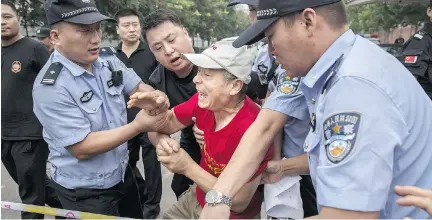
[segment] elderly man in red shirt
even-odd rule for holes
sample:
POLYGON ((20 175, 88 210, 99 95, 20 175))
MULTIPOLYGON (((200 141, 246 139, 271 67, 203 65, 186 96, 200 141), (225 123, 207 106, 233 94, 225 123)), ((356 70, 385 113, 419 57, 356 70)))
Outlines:
MULTIPOLYGON (((165 118, 159 119, 154 123, 160 123, 159 133, 149 133, 149 138, 157 148, 158 159, 165 166, 174 173, 181 173, 193 180, 195 184, 180 197, 178 202, 168 211, 164 214, 163 218, 176 219, 198 219, 203 206, 207 203, 212 204, 225 203, 231 207, 231 219, 243 219, 260 218, 261 205, 263 198, 263 193, 257 190, 261 179, 261 175, 272 155, 272 147, 253 177, 232 200, 215 191, 205 198, 206 193, 211 190, 219 175, 223 170, 235 151, 242 136, 256 118, 260 109, 253 101, 246 96, 247 85, 250 81, 251 68, 257 51, 257 47, 249 46, 234 48, 231 41, 222 40, 211 46, 201 54, 183 54, 183 58, 189 60, 195 65, 199 67, 198 75, 193 79, 198 92, 189 100, 166 112, 165 118), (194 119, 199 128, 204 131, 204 144, 201 150, 202 158, 199 165, 195 163, 176 141, 170 138, 167 134, 172 134, 194 123, 194 119)), ((131 97, 130 106, 139 105, 140 94, 136 94, 131 97)), ((142 110, 140 114, 146 114, 142 110)))

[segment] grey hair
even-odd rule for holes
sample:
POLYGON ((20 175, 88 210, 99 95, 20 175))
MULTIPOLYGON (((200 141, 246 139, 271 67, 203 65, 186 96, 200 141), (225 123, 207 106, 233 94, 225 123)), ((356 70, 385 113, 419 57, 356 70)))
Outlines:
MULTIPOLYGON (((239 78, 227 71, 224 71, 224 78, 226 81, 230 81, 238 79, 239 78)), ((247 91, 248 87, 246 83, 243 83, 243 85, 239 93, 241 99, 244 99, 247 93, 247 91)))

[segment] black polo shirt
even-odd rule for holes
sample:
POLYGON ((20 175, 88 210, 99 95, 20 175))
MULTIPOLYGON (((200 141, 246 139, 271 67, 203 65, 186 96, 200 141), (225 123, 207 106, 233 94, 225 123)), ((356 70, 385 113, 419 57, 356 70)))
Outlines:
POLYGON ((3 140, 33 140, 42 139, 42 127, 33 112, 33 106, 32 91, 34 82, 37 75, 48 59, 50 54, 46 46, 35 40, 24 37, 13 44, 8 46, 2 47, 1 68, 1 96, 2 100, 1 115, 1 132, 3 140))
MULTIPOLYGON (((163 66, 160 63, 152 74, 149 79, 151 85, 156 89, 164 92, 168 96, 170 103, 170 108, 171 108, 189 100, 197 91, 196 86, 193 82, 193 78, 196 76, 198 68, 195 65, 194 67, 189 75, 185 78, 180 78, 173 72, 167 69, 163 66)), ((196 162, 199 162, 200 156, 200 148, 197 142, 193 133, 192 126, 190 126, 182 130, 180 143, 183 148, 187 151, 196 162)))
MULTIPOLYGON (((138 48, 133 52, 129 58, 127 56, 122 50, 122 44, 120 43, 117 48, 117 56, 128 68, 132 68, 142 80, 144 83, 149 84, 148 80, 151 74, 157 66, 158 64, 153 54, 146 43, 141 40, 138 48)), ((136 115, 139 111, 139 108, 134 108, 130 109, 127 109, 127 116, 129 122, 133 121, 136 115)), ((125 96, 125 100, 127 101, 130 99, 126 93, 125 96)))
POLYGON ((138 48, 131 54, 129 58, 127 56, 122 50, 122 43, 119 44, 117 48, 117 56, 128 68, 132 68, 143 81, 144 83, 148 84, 148 80, 150 76, 155 69, 159 65, 155 58, 153 54, 146 43, 141 40, 138 48))

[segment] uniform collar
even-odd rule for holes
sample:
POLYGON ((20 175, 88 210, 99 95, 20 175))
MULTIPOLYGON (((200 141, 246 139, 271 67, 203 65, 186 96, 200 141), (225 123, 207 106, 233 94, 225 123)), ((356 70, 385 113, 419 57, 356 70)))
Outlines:
POLYGON ((425 25, 425 28, 426 32, 427 32, 432 35, 432 23, 431 22, 427 22, 425 25))
MULTIPOLYGON (((67 58, 62 55, 58 50, 54 50, 53 55, 54 61, 58 61, 59 62, 66 68, 70 71, 72 75, 77 76, 79 76, 86 72, 90 74, 91 75, 93 75, 93 73, 89 72, 82 67, 75 63, 71 61, 67 58)), ((94 66, 99 68, 105 65, 106 65, 104 60, 99 57, 98 58, 93 64, 94 66)))
POLYGON ((346 50, 348 48, 352 45, 356 37, 350 28, 343 34, 328 48, 311 69, 304 78, 303 82, 308 88, 313 88, 315 84, 327 71, 342 55, 346 50))
MULTIPOLYGON (((140 40, 139 40, 140 42, 137 48, 134 52, 136 51, 145 50, 146 50, 146 45, 140 40)), ((122 44, 124 43, 120 42, 116 49, 118 52, 123 52, 122 49, 122 44)))

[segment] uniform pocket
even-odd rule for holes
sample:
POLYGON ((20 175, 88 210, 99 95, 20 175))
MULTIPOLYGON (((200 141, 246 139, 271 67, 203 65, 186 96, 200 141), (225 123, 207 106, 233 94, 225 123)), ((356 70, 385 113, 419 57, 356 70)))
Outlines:
POLYGON ((91 124, 91 130, 92 132, 96 131, 100 131, 103 127, 105 121, 103 118, 102 105, 102 101, 99 97, 94 96, 87 102, 81 103, 79 104, 81 108, 84 112, 89 120, 91 124))
POLYGON ((126 107, 125 102, 126 104, 125 98, 123 92, 124 85, 119 85, 121 86, 112 86, 111 88, 107 89, 108 97, 111 101, 112 101, 117 105, 123 106, 125 109, 126 111, 126 107))

